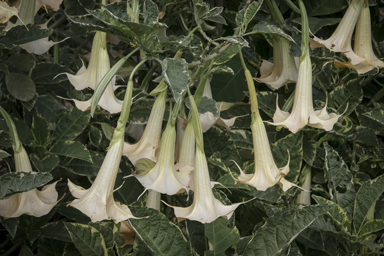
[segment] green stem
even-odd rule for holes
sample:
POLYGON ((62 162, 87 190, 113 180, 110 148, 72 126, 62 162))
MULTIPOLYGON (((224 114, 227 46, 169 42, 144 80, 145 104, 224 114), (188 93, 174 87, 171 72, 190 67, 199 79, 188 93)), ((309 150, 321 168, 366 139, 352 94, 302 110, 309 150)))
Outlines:
POLYGON ((158 64, 153 65, 151 68, 150 68, 142 82, 141 87, 140 85, 140 90, 145 91, 149 90, 148 89, 148 86, 150 81, 152 77, 152 75, 158 66, 158 64))
POLYGON ((20 152, 21 149, 22 151, 22 144, 18 136, 16 127, 13 121, 8 113, 0 106, 0 112, 4 118, 10 131, 13 142, 13 150, 16 152, 20 152))
POLYGON ((243 64, 244 72, 246 77, 248 88, 250 95, 251 105, 252 119, 252 123, 256 120, 256 116, 259 114, 258 107, 257 96, 254 84, 253 78, 245 63, 241 50, 241 46, 239 44, 239 55, 241 60, 242 66, 243 64))
POLYGON ((225 45, 216 52, 212 54, 207 56, 208 57, 203 58, 199 61, 195 61, 190 63, 188 66, 190 68, 197 67, 195 66, 201 65, 214 59, 219 56, 233 44, 228 44, 226 45, 225 45))
POLYGON ((273 19, 281 25, 283 25, 284 21, 284 19, 275 1, 267 0, 267 3, 271 12, 273 19))
POLYGON ((299 14, 301 13, 299 8, 290 0, 284 0, 287 5, 294 11, 299 14))
POLYGON ((299 0, 299 6, 301 11, 302 21, 302 37, 301 48, 302 54, 300 58, 300 63, 305 58, 308 53, 309 55, 309 29, 308 18, 305 6, 302 0, 299 0))

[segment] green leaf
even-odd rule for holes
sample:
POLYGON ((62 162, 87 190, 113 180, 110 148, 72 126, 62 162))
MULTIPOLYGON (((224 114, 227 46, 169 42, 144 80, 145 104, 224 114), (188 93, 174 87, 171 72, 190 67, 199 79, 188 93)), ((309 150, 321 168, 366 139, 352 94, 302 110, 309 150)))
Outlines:
POLYGON ((2 217, 0 217, 0 222, 9 233, 13 239, 15 236, 18 228, 19 222, 19 218, 11 218, 5 219, 2 217))
MULTIPOLYGON (((56 207, 56 211, 67 218, 79 223, 86 224, 92 221, 91 220, 87 215, 86 215, 82 212, 76 208, 70 206, 68 202, 65 202, 60 204, 56 207)), ((69 234, 66 235, 69 237, 69 242, 70 240, 69 234)), ((66 230, 63 224, 63 228, 66 230)))
POLYGON ((9 153, 5 151, 0 149, 0 159, 6 158, 12 155, 9 154, 9 153))
POLYGON ((252 134, 250 131, 244 130, 240 130, 232 129, 229 133, 235 144, 238 149, 240 148, 242 149, 253 150, 253 141, 252 134))
MULTIPOLYGON (((254 26, 252 31, 249 33, 246 34, 270 34, 279 36, 284 38, 291 42, 295 43, 294 39, 283 31, 281 28, 276 25, 263 21, 261 21, 254 26)), ((280 39, 283 40, 285 39, 280 39)))
POLYGON ((178 227, 167 219, 163 214, 156 210, 145 208, 131 208, 133 215, 139 217, 143 217, 140 219, 128 219, 136 233, 136 236, 140 238, 151 251, 154 255, 159 256, 164 255, 168 256, 191 255, 191 250, 187 241, 178 227))
MULTIPOLYGON (((33 66, 35 61, 32 55, 28 54, 14 54, 10 56, 8 60, 8 63, 13 66, 20 69, 21 70, 26 72, 31 70, 33 66)), ((6 73, 8 73, 7 71, 6 73)))
POLYGON ((64 252, 65 242, 60 241, 48 238, 39 238, 37 247, 38 249, 39 255, 50 256, 56 256, 63 255, 64 252))
POLYGON ((345 84, 336 87, 329 95, 329 101, 328 107, 331 107, 337 110, 338 113, 343 113, 347 109, 343 116, 347 116, 351 114, 355 109, 362 101, 363 97, 363 92, 361 87, 359 83, 361 79, 354 79, 349 81, 345 84), (347 108, 348 105, 348 110, 347 108))
POLYGON ((3 198, 13 194, 18 193, 25 192, 46 184, 53 179, 52 175, 49 173, 30 173, 14 172, 12 173, 8 173, 4 175, 0 176, 0 200, 5 199, 3 198))
POLYGON ((352 179, 352 175, 345 162, 342 160, 337 151, 336 151, 326 143, 324 143, 325 153, 325 163, 324 167, 325 177, 328 182, 329 191, 333 196, 333 200, 342 207, 349 217, 353 210, 353 206, 356 192, 355 192, 352 179))
POLYGON ((57 64, 51 63, 38 63, 31 71, 31 79, 37 84, 55 84, 68 80, 67 76, 63 74, 58 76, 58 74, 65 73, 63 72, 68 72, 70 71, 66 68, 57 64))
POLYGON ((376 202, 384 191, 384 175, 381 175, 375 179, 368 181, 363 183, 356 195, 355 202, 353 218, 354 227, 356 233, 360 233, 363 226, 368 220, 367 217, 369 211, 376 203, 376 202))
MULTIPOLYGON (((215 117, 219 117, 218 109, 215 101, 212 99, 205 96, 201 98, 200 105, 199 103, 198 110, 199 114, 203 114, 207 112, 211 112, 215 117)), ((190 105, 188 97, 186 100, 186 104, 189 109, 190 109, 190 105)))
POLYGON ((299 132, 295 134, 291 134, 277 141, 271 145, 271 149, 276 165, 280 168, 285 166, 288 162, 288 158, 290 157, 290 170, 285 179, 292 181, 296 181, 299 175, 301 168, 303 156, 303 148, 302 139, 303 137, 302 132, 299 132))
MULTIPOLYGON (((232 45, 222 53, 214 60, 214 64, 216 65, 220 65, 225 63, 231 60, 233 57, 239 53, 239 49, 237 45, 232 45)), ((240 62, 240 59, 239 60, 240 62)))
POLYGON ((234 75, 234 72, 230 67, 223 65, 219 66, 217 66, 211 69, 211 74, 229 74, 234 75))
POLYGON ((35 105, 35 108, 38 114, 39 114, 49 123, 55 123, 59 120, 66 110, 66 108, 51 96, 47 95, 42 95, 40 96, 39 96, 35 105))
POLYGON ((143 7, 144 15, 144 23, 148 25, 158 22, 159 12, 157 5, 151 0, 145 0, 143 7))
POLYGON ((263 0, 259 0, 257 1, 253 1, 248 7, 245 12, 244 17, 244 27, 246 28, 248 25, 253 19, 256 14, 259 10, 263 2, 263 0))
POLYGON ((30 156, 30 160, 31 160, 33 164, 39 172, 49 172, 51 171, 58 165, 59 161, 59 157, 55 155, 49 155, 40 160, 36 154, 31 154, 30 156))
POLYGON ((276 110, 276 100, 279 99, 279 105, 281 106, 283 101, 282 97, 276 98, 277 94, 275 92, 269 91, 259 91, 257 94, 258 105, 260 109, 270 117, 272 118, 276 110))
POLYGON ((208 250, 207 249, 206 238, 204 231, 205 227, 205 225, 197 221, 193 221, 186 219, 186 228, 188 235, 189 240, 193 249, 197 252, 198 255, 204 255, 204 251, 208 250))
POLYGON ((257 230, 254 237, 248 244, 244 252, 243 256, 256 256, 260 255, 267 256, 273 256, 277 255, 290 245, 289 244, 305 229, 320 216, 332 209, 332 206, 306 206, 302 210, 292 209, 285 209, 271 216, 262 227, 257 230))
POLYGON ((237 168, 233 162, 234 161, 240 166, 242 165, 242 161, 239 154, 237 149, 231 137, 226 133, 216 127, 212 127, 206 132, 205 132, 203 137, 204 141, 204 151, 207 158, 211 157, 214 153, 218 152, 221 156, 222 160, 227 167, 231 168, 231 170, 236 172, 237 168))
POLYGON ((237 36, 225 36, 227 37, 223 37, 221 38, 226 40, 226 41, 235 45, 239 45, 245 47, 249 47, 249 45, 248 41, 246 41, 243 37, 237 36))
POLYGON ((16 46, 22 44, 23 44, 50 36, 51 35, 53 30, 49 29, 43 29, 39 26, 37 25, 29 24, 26 26, 22 25, 16 26, 7 31, 6 35, 0 39, 0 44, 4 45, 6 48, 11 49, 16 46))
POLYGON ((35 144, 38 145, 44 146, 48 141, 49 137, 49 129, 48 124, 45 119, 41 116, 39 114, 35 113, 32 120, 32 132, 34 139, 35 144))
POLYGON ((80 15, 87 14, 86 9, 93 9, 95 2, 92 0, 64 0, 65 12, 68 15, 80 15))
POLYGON ((31 100, 35 97, 36 93, 36 88, 34 83, 31 79, 31 78, 23 74, 15 73, 9 73, 6 77, 5 81, 9 93, 14 97, 19 100, 27 102, 31 100))
POLYGON ((91 223, 89 225, 93 227, 99 231, 102 235, 104 239, 105 243, 107 249, 113 248, 114 244, 114 236, 113 232, 114 226, 114 222, 112 221, 105 221, 101 222, 91 223))
POLYGON ((188 71, 188 64, 184 59, 166 58, 162 63, 162 73, 165 81, 170 88, 172 92, 174 98, 176 102, 180 99, 183 93, 187 89, 190 79, 188 71))
POLYGON ((136 178, 132 177, 131 177, 124 179, 123 177, 130 175, 131 175, 134 170, 135 170, 134 167, 125 161, 122 161, 119 166, 122 172, 119 172, 116 179, 115 188, 119 188, 114 194, 115 198, 119 201, 125 203, 123 204, 129 205, 137 201, 137 200, 144 190, 144 188, 141 184, 136 178))
MULTIPOLYGON (((362 114, 363 116, 373 120, 381 124, 384 124, 384 105, 379 103, 374 103, 374 107, 376 107, 370 111, 367 112, 362 114)), ((365 124, 364 122, 363 124, 365 124)))
POLYGON ((200 3, 196 2, 198 3, 195 3, 194 8, 195 18, 196 22, 206 14, 208 13, 209 8, 209 4, 205 2, 200 3))
MULTIPOLYGON (((329 26, 334 25, 340 23, 341 19, 342 18, 326 18, 308 17, 308 21, 310 30, 313 34, 317 33, 321 28, 325 26, 329 26)), ((301 24, 301 17, 293 20, 293 22, 298 23, 296 24, 301 24)))
POLYGON ((229 221, 223 218, 219 218, 212 222, 204 225, 205 233, 211 243, 213 248, 205 252, 205 255, 210 256, 225 255, 225 250, 238 242, 240 238, 239 230, 235 227, 230 228, 228 225, 229 221))
POLYGON ((66 163, 65 168, 69 169, 72 172, 78 175, 85 176, 96 176, 98 173, 104 160, 105 156, 93 151, 89 151, 90 155, 92 159, 92 162, 87 161, 79 159, 74 159, 67 164, 66 163))
POLYGON ((70 157, 86 161, 92 163, 92 159, 90 154, 88 150, 86 149, 84 145, 77 141, 58 141, 50 150, 51 153, 66 157, 70 157))
POLYGON ((106 247, 105 242, 101 233, 97 231, 94 227, 87 225, 76 223, 70 223, 66 222, 64 224, 70 236, 72 241, 77 249, 81 252, 82 255, 93 256, 106 256, 108 255, 106 247))
POLYGON ((375 219, 375 220, 368 221, 364 224, 358 234, 359 237, 369 235, 375 232, 377 232, 383 229, 384 229, 384 220, 375 219))
POLYGON ((96 127, 92 125, 91 125, 89 129, 89 137, 90 141, 94 146, 98 147, 100 145, 102 138, 102 132, 96 127))
POLYGON ((338 12, 345 8, 347 5, 348 7, 348 1, 344 0, 324 0, 320 1, 316 0, 304 0, 304 1, 308 16, 318 16, 327 15, 338 12))
MULTIPOLYGON (((224 101, 225 102, 238 102, 242 101, 245 95, 244 95, 243 91, 248 91, 247 83, 245 83, 246 80, 243 67, 241 63, 240 59, 236 54, 238 53, 238 48, 237 46, 232 46, 237 48, 237 51, 234 53, 236 56, 229 60, 226 64, 228 66, 234 71, 234 75, 228 74, 217 74, 213 75, 211 82, 211 86, 212 92, 213 97, 216 102, 224 101), (243 80, 244 82, 239 82, 243 80)), ((248 69, 253 73, 255 72, 255 68, 248 66, 248 69)), ((222 54, 220 57, 215 60, 215 63, 223 56, 222 54)), ((230 47, 229 49, 223 53, 225 53, 231 49, 230 47)))
POLYGON ((72 108, 72 109, 65 113, 60 119, 57 125, 55 132, 53 133, 53 137, 55 141, 66 140, 72 140, 76 138, 83 131, 87 125, 90 119, 90 110, 84 111, 84 112, 76 108, 72 108))
POLYGON ((209 12, 204 15, 203 15, 202 19, 218 23, 222 24, 227 25, 227 23, 225 19, 221 16, 219 15, 222 13, 223 9, 223 7, 215 7, 210 10, 209 11, 209 12))

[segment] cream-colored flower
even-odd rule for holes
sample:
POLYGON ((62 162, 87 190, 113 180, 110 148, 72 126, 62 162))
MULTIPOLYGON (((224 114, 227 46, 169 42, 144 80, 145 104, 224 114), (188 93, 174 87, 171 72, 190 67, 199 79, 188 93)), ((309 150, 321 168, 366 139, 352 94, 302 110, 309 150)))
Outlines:
MULTIPOLYGON (((211 112, 207 112, 203 114, 200 114, 200 120, 202 128, 202 131, 205 132, 209 130, 213 125, 217 124, 221 126, 228 127, 232 126, 234 124, 237 117, 234 117, 230 119, 224 119, 220 117, 215 117, 213 113, 211 112)), ((204 98, 204 96, 210 98, 208 99, 212 99, 212 92, 209 78, 207 78, 205 84, 203 95, 204 98)), ((221 105, 219 105, 219 113, 221 109, 221 105)))
POLYGON ((335 67, 347 67, 355 69, 360 74, 365 73, 377 67, 372 61, 373 56, 369 56, 363 53, 362 50, 369 46, 371 47, 371 37, 370 21, 369 22, 369 27, 368 29, 367 17, 367 13, 370 19, 369 8, 364 16, 366 17, 359 18, 364 5, 364 0, 353 0, 350 5, 337 28, 330 38, 326 40, 319 39, 315 35, 314 39, 310 39, 311 49, 314 49, 323 46, 334 52, 341 52, 348 58, 349 62, 343 63, 335 60, 335 67), (355 51, 352 50, 351 41, 354 29, 358 19, 360 19, 359 32, 357 29, 356 32, 355 51), (360 44, 364 42, 364 45, 360 44))
MULTIPOLYGON (((6 21, 8 21, 11 16, 17 15, 18 19, 16 23, 8 22, 7 26, 4 31, 7 31, 16 25, 34 24, 34 16, 43 5, 45 9, 48 8, 52 9, 56 11, 59 10, 59 7, 63 0, 53 0, 49 1, 45 0, 19 0, 14 7, 11 7, 13 12, 17 9, 17 13, 10 16, 6 21)), ((67 39, 57 42, 49 41, 47 36, 46 38, 39 39, 28 43, 19 45, 20 47, 24 49, 29 53, 33 53, 39 55, 46 53, 53 45, 60 43, 67 39)), ((43 29, 47 29, 47 25, 49 21, 44 24, 38 25, 43 29)), ((1 1, 0 10, 7 7, 1 1)), ((0 19, 1 21, 1 14, 0 19)), ((10 13, 7 14, 10 15, 10 13)))
POLYGON ((143 158, 147 158, 153 161, 157 160, 158 151, 160 146, 160 141, 163 119, 165 111, 166 103, 166 91, 162 91, 157 97, 154 104, 149 118, 146 127, 142 136, 138 142, 134 144, 124 143, 123 154, 128 157, 131 162, 135 165, 138 160, 143 158))
POLYGON ((366 60, 362 61, 357 64, 353 64, 352 60, 346 63, 335 61, 335 67, 346 67, 354 69, 360 74, 365 73, 369 71, 373 68, 384 68, 384 62, 380 61, 375 55, 372 48, 371 21, 369 6, 365 4, 362 9, 359 16, 356 26, 354 47, 353 51, 355 55, 366 60))
POLYGON ((297 195, 296 202, 301 205, 299 205, 299 208, 302 208, 307 205, 311 205, 311 191, 310 193, 311 185, 311 167, 308 165, 306 165, 303 170, 301 175, 304 175, 304 181, 301 187, 303 188, 303 191, 302 191, 297 195))
POLYGON ((285 191, 295 185, 284 178, 289 171, 289 160, 286 166, 280 169, 276 166, 270 147, 265 127, 263 122, 258 111, 251 126, 252 135, 253 139, 254 157, 254 174, 245 174, 240 168, 240 174, 237 181, 240 183, 247 184, 256 188, 263 191, 273 186, 277 183, 279 183, 284 191, 285 191))
POLYGON ((8 20, 13 16, 15 16, 19 17, 17 8, 13 6, 14 7, 9 6, 7 2, 0 2, 0 23, 4 23, 8 22, 8 20))
POLYGON ((286 84, 296 82, 298 75, 298 70, 296 65, 295 58, 289 55, 289 41, 283 38, 275 36, 273 39, 273 53, 274 63, 265 60, 264 59, 260 69, 261 78, 254 78, 258 82, 267 84, 272 90, 276 90, 286 84))
MULTIPOLYGON (((90 60, 87 68, 83 65, 81 69, 74 75, 65 72, 70 82, 75 88, 77 90, 81 90, 88 88, 95 90, 101 80, 110 68, 110 63, 107 49, 106 38, 106 33, 97 31, 93 40, 90 60)), ((112 114, 121 112, 122 105, 122 101, 117 99, 114 93, 114 87, 115 79, 112 80, 107 87, 99 101, 98 105, 112 114)), ((93 96, 88 101, 80 101, 73 99, 76 105, 80 110, 84 111, 90 108, 93 96)))
MULTIPOLYGON (((12 195, 0 201, 0 215, 6 218, 10 218, 17 217, 23 214, 32 215, 30 216, 40 217, 49 213, 53 207, 57 204, 58 192, 54 189, 57 182, 44 186, 42 190, 40 191, 35 188, 29 191, 12 195)), ((32 173, 32 169, 28 155, 24 148, 21 145, 19 152, 15 151, 15 158, 16 172, 21 172, 32 173)))
POLYGON ((188 190, 189 174, 193 169, 193 167, 182 164, 174 164, 175 160, 174 159, 176 136, 176 132, 175 127, 168 123, 168 125, 162 135, 159 156, 157 162, 153 168, 142 174, 134 175, 144 187, 147 190, 151 189, 161 193, 171 195, 188 190))
POLYGON ((229 219, 238 206, 244 202, 240 203, 236 203, 231 205, 225 205, 215 198, 212 191, 207 162, 204 152, 201 151, 199 147, 196 147, 194 178, 195 189, 194 192, 194 197, 192 205, 188 207, 182 207, 168 206, 174 208, 175 214, 179 221, 186 219, 198 221, 202 223, 209 223, 213 222, 216 218, 222 217, 229 219))
POLYGON ((283 126, 290 130, 293 134, 297 132, 307 125, 314 127, 323 129, 327 131, 332 130, 333 126, 337 121, 340 116, 334 113, 328 114, 326 110, 327 103, 324 108, 320 110, 314 111, 312 100, 312 71, 309 51, 307 51, 304 58, 300 63, 298 80, 296 86, 294 102, 291 114, 280 109, 276 102, 276 111, 273 117, 273 123, 267 122, 270 124, 277 126, 283 126))
MULTIPOLYGON (((194 167, 195 157, 195 142, 196 138, 194 132, 192 121, 189 121, 186 128, 184 132, 182 141, 179 155, 179 159, 178 163, 181 164, 188 166, 194 167)), ((189 175, 190 176, 189 185, 189 189, 194 190, 194 178, 193 180, 194 171, 191 171, 189 175)))
POLYGON ((69 205, 79 210, 88 216, 94 222, 105 220, 112 219, 116 222, 120 222, 128 219, 129 218, 135 218, 132 214, 128 206, 115 202, 113 195, 113 191, 119 166, 124 142, 124 137, 121 135, 115 135, 116 131, 115 129, 114 137, 121 137, 112 139, 111 144, 113 144, 109 149, 97 176, 91 187, 87 190, 74 184, 68 179, 68 185, 71 193, 76 199, 72 202, 69 205), (115 139, 114 144, 112 141, 115 139))

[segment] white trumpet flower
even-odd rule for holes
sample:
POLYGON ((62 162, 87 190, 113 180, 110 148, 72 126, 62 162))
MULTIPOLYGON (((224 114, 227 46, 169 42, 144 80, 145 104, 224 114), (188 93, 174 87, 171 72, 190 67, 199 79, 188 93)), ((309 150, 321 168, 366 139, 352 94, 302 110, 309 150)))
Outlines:
MULTIPOLYGON (((341 52, 348 58, 349 62, 343 63, 335 60, 335 67, 347 67, 355 69, 360 75, 367 72, 377 67, 371 60, 378 60, 373 56, 369 56, 362 53, 362 49, 366 49, 366 47, 371 46, 371 37, 370 20, 369 23, 369 29, 367 22, 366 17, 360 18, 362 9, 364 4, 364 0, 353 0, 350 5, 337 28, 330 38, 326 40, 319 39, 315 35, 314 39, 310 39, 311 49, 314 49, 323 46, 334 52, 341 52), (352 50, 351 41, 354 29, 358 20, 360 19, 359 32, 356 27, 355 46, 355 52, 352 50), (362 45, 363 41, 365 45, 362 45)), ((368 11, 368 19, 370 19, 369 10, 368 11)))
POLYGON ((189 174, 193 169, 193 167, 182 164, 174 164, 174 159, 176 136, 176 131, 174 126, 168 124, 162 136, 161 140, 160 151, 159 156, 157 162, 153 168, 146 172, 142 174, 134 175, 145 188, 146 191, 150 189, 164 194, 173 195, 189 189, 187 188, 189 181, 189 174))
MULTIPOLYGON (((97 31, 93 40, 89 64, 87 68, 83 65, 81 69, 74 75, 65 72, 70 82, 75 88, 77 90, 82 90, 86 88, 96 89, 99 83, 104 76, 110 69, 110 63, 107 49, 106 38, 106 33, 104 32, 97 31)), ((101 98, 98 105, 112 114, 121 112, 123 102, 117 99, 114 93, 114 88, 115 78, 113 78, 109 85, 108 85, 101 98)), ((92 96, 88 101, 80 101, 72 99, 79 110, 85 111, 91 107, 92 100, 92 96)))
POLYGON ((276 100, 276 111, 273 117, 273 123, 267 123, 277 126, 283 126, 289 129, 294 134, 307 125, 314 127, 323 129, 327 131, 332 130, 334 125, 340 116, 334 113, 328 114, 326 109, 328 104, 321 110, 314 111, 312 100, 312 70, 308 44, 309 32, 308 21, 306 15, 303 18, 303 31, 301 48, 302 52, 299 65, 298 78, 296 86, 293 106, 291 114, 287 112, 280 110, 276 100))
POLYGON ((302 186, 300 186, 304 189, 297 195, 296 202, 301 205, 299 205, 299 208, 302 208, 307 205, 311 205, 311 191, 310 193, 311 185, 311 167, 308 165, 306 165, 303 170, 301 175, 305 176, 304 177, 302 186))
POLYGON ((166 104, 166 91, 163 91, 158 95, 154 104, 147 124, 143 134, 141 138, 138 142, 134 144, 124 143, 123 154, 128 157, 131 162, 135 165, 138 160, 143 158, 147 158, 153 161, 157 161, 157 152, 159 148, 160 144, 161 131, 166 104))
MULTIPOLYGON (((29 191, 12 195, 0 201, 0 216, 7 218, 17 217, 23 214, 32 215, 30 216, 40 217, 49 213, 53 207, 57 204, 58 192, 54 189, 57 182, 44 186, 42 190, 40 191, 35 188, 29 191)), ((27 153, 19 139, 15 126, 10 116, 6 113, 4 109, 0 107, 0 111, 5 119, 12 135, 13 141, 13 146, 16 172, 27 173, 33 173, 31 164, 27 153)))
POLYGON ((14 7, 9 6, 7 2, 0 2, 0 23, 4 23, 8 22, 8 21, 12 16, 16 16, 20 19, 18 15, 18 11, 16 7, 12 6, 14 7))
MULTIPOLYGON (((43 5, 45 8, 49 8, 57 11, 63 0, 53 0, 49 1, 43 0, 19 0, 14 7, 6 6, 5 2, 0 2, 0 21, 3 19, 1 15, 9 16, 8 19, 3 20, 8 21, 11 16, 16 15, 18 18, 17 22, 15 23, 8 22, 5 32, 17 25, 34 24, 34 16, 43 5), (18 11, 15 15, 15 8, 18 11), (9 11, 3 12, 4 9, 9 11)), ((53 45, 60 43, 67 39, 57 42, 49 41, 47 36, 46 38, 39 39, 28 43, 19 45, 19 47, 23 48, 29 53, 33 53, 39 55, 46 53, 53 45)), ((42 29, 46 29, 49 21, 44 24, 39 25, 42 29)))
MULTIPOLYGON (((232 126, 234 124, 237 117, 234 117, 230 119, 224 119, 220 117, 215 117, 212 112, 207 112, 203 114, 200 114, 200 120, 202 128, 202 131, 205 132, 209 130, 213 125, 217 124, 221 126, 228 127, 232 126)), ((212 99, 212 92, 209 78, 207 78, 205 84, 203 95, 204 98, 204 96, 210 98, 208 99, 212 99)), ((219 113, 221 108, 222 107, 219 107, 219 113)))
POLYGON ((258 111, 251 126, 252 135, 253 139, 254 157, 254 174, 245 174, 240 168, 240 174, 237 180, 240 183, 247 184, 256 188, 263 191, 273 186, 277 183, 281 184, 282 189, 286 191, 290 188, 295 185, 284 178, 289 172, 289 160, 286 166, 280 169, 276 166, 270 147, 265 127, 260 116, 258 111))
POLYGON ((246 202, 237 203, 230 205, 226 205, 222 204, 219 200, 214 197, 212 190, 211 183, 209 175, 208 166, 205 154, 201 151, 199 147, 196 147, 194 178, 195 189, 194 190, 194 197, 192 205, 188 207, 183 207, 169 206, 174 208, 175 214, 179 221, 186 219, 198 221, 202 223, 210 223, 220 217, 223 217, 227 219, 231 217, 233 213, 239 205, 246 202))
POLYGON ((258 82, 267 84, 272 90, 276 90, 285 85, 289 83, 297 82, 298 71, 294 57, 289 56, 289 41, 283 38, 277 36, 273 38, 273 51, 274 63, 265 60, 264 59, 260 69, 261 78, 254 78, 258 82))
POLYGON ((353 52, 359 57, 360 57, 366 60, 356 64, 352 64, 352 61, 345 63, 335 61, 335 67, 346 67, 354 69, 360 74, 365 73, 372 69, 372 65, 376 68, 384 68, 384 62, 380 61, 375 55, 372 48, 371 21, 370 11, 368 5, 364 5, 360 13, 356 26, 354 47, 353 52))
POLYGON ((86 190, 81 187, 74 184, 68 179, 68 185, 71 193, 76 199, 68 205, 76 208, 88 216, 94 222, 108 219, 112 219, 116 222, 120 222, 128 219, 129 218, 135 218, 132 214, 128 206, 115 202, 113 195, 113 191, 120 162, 124 142, 123 129, 121 131, 117 131, 118 127, 114 132, 114 137, 111 142, 111 145, 95 180, 90 188, 86 190))
MULTIPOLYGON (((179 156, 179 160, 178 164, 194 167, 195 157, 195 142, 196 138, 194 132, 193 126, 191 121, 189 121, 185 130, 184 133, 181 145, 179 156)), ((189 175, 190 177, 189 185, 189 189, 194 190, 194 178, 193 180, 194 171, 191 171, 189 175)))

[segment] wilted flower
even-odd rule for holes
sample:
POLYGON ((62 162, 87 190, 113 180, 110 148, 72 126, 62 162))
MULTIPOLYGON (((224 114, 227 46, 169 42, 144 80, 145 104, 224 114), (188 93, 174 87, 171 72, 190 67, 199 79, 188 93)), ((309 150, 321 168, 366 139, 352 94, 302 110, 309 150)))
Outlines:
POLYGON ((286 84, 296 82, 298 76, 298 72, 296 64, 295 59, 289 55, 289 43, 286 39, 275 36, 273 39, 273 51, 274 63, 265 60, 264 59, 260 69, 261 78, 254 78, 257 82, 266 84, 273 90, 279 89, 281 87, 286 84))
MULTIPOLYGON (((65 73, 69 80, 76 90, 82 90, 86 88, 90 88, 96 90, 99 83, 104 76, 110 69, 110 63, 107 49, 106 38, 106 33, 104 32, 97 31, 95 35, 93 40, 90 59, 89 64, 86 69, 83 63, 82 68, 78 71, 76 75, 65 73)), ((112 114, 120 112, 122 107, 122 101, 117 99, 114 93, 114 87, 115 79, 112 79, 100 99, 98 105, 112 114)), ((92 101, 93 96, 89 100, 85 101, 80 101, 73 99, 76 105, 80 110, 84 111, 90 108, 92 101)))
POLYGON ((176 136, 176 132, 175 127, 168 123, 167 127, 163 133, 161 140, 159 156, 156 165, 148 171, 144 173, 136 175, 135 176, 139 181, 147 190, 151 189, 164 194, 173 195, 188 189, 187 187, 189 182, 189 172, 193 170, 193 167, 188 166, 180 164, 176 165, 174 164, 175 160, 174 159, 176 136))
MULTIPOLYGON (((200 114, 200 118, 202 130, 204 132, 208 131, 213 125, 217 124, 221 126, 228 127, 232 126, 234 124, 237 117, 234 117, 230 119, 224 119, 220 117, 215 117, 213 113, 211 112, 207 112, 203 114, 200 114)), ((203 95, 204 98, 204 96, 210 99, 212 99, 212 92, 209 78, 207 78, 205 84, 203 95)), ((221 106, 219 106, 219 113, 221 109, 221 106)))
POLYGON ((279 126, 283 126, 287 128, 292 132, 295 133, 301 129, 306 125, 327 130, 327 131, 332 130, 333 126, 337 121, 340 116, 334 113, 328 114, 326 110, 328 104, 325 104, 324 108, 320 110, 314 111, 312 100, 312 69, 308 46, 309 30, 307 16, 303 17, 303 29, 302 42, 301 46, 302 54, 300 60, 298 78, 296 86, 293 106, 291 114, 281 110, 276 102, 276 111, 273 117, 274 122, 269 124, 279 126))
MULTIPOLYGON (((12 195, 0 201, 0 216, 7 218, 17 217, 23 214, 39 217, 48 214, 57 202, 58 194, 55 188, 57 182, 44 186, 42 190, 40 191, 35 188, 29 191, 12 195)), ((15 164, 16 172, 27 173, 32 173, 32 167, 27 153, 21 143, 17 134, 16 128, 10 116, 6 113, 4 109, 0 107, 0 111, 5 119, 7 120, 7 124, 12 133, 15 164)))
POLYGON ((335 67, 346 67, 354 69, 360 74, 366 73, 373 68, 384 68, 384 63, 377 58, 373 52, 371 34, 371 20, 369 7, 368 5, 364 5, 360 13, 360 15, 356 25, 355 38, 354 48, 353 50, 354 54, 363 59, 357 64, 351 64, 354 62, 352 61, 345 63, 335 61, 335 67))
POLYGON ((166 102, 166 91, 162 91, 158 96, 153 106, 149 119, 143 134, 141 138, 138 142, 134 144, 124 143, 123 154, 128 157, 131 162, 135 165, 138 160, 143 158, 147 158, 153 161, 156 161, 157 157, 156 153, 159 149, 161 133, 163 118, 165 112, 166 102))
POLYGON ((253 140, 254 156, 254 174, 245 174, 240 168, 240 174, 237 181, 240 183, 247 184, 256 188, 263 191, 273 186, 277 183, 281 184, 282 189, 285 191, 295 185, 284 178, 289 171, 289 160, 286 166, 280 169, 277 167, 273 158, 270 147, 267 135, 266 130, 259 113, 257 113, 254 120, 252 122, 251 128, 253 140))
POLYGON ((129 218, 134 218, 129 208, 125 205, 115 202, 113 195, 113 191, 120 162, 122 150, 124 142, 124 138, 121 133, 116 135, 116 131, 115 129, 114 137, 111 142, 111 145, 95 180, 90 188, 86 190, 81 187, 74 184, 68 179, 68 185, 72 194, 76 199, 68 205, 76 208, 91 218, 92 222, 94 222, 108 219, 112 219, 117 222, 120 222, 129 218))
MULTIPOLYGON (((19 25, 34 24, 34 17, 35 15, 41 7, 48 8, 52 9, 56 11, 59 10, 59 7, 63 0, 53 0, 49 1, 41 0, 19 0, 14 7, 9 7, 5 2, 1 2, 0 9, 0 21, 2 14, 9 17, 3 23, 8 20, 7 28, 6 26, 5 31, 7 31, 13 27, 19 25), (13 15, 17 16, 18 20, 15 24, 8 21, 13 15), (15 14, 15 8, 18 12, 15 14)), ((46 38, 39 39, 28 43, 19 45, 20 47, 24 49, 29 53, 33 53, 39 55, 43 54, 49 50, 52 46, 61 42, 67 39, 57 42, 49 41, 47 36, 46 38)), ((47 29, 47 24, 49 21, 44 24, 38 25, 43 29, 47 29)))

